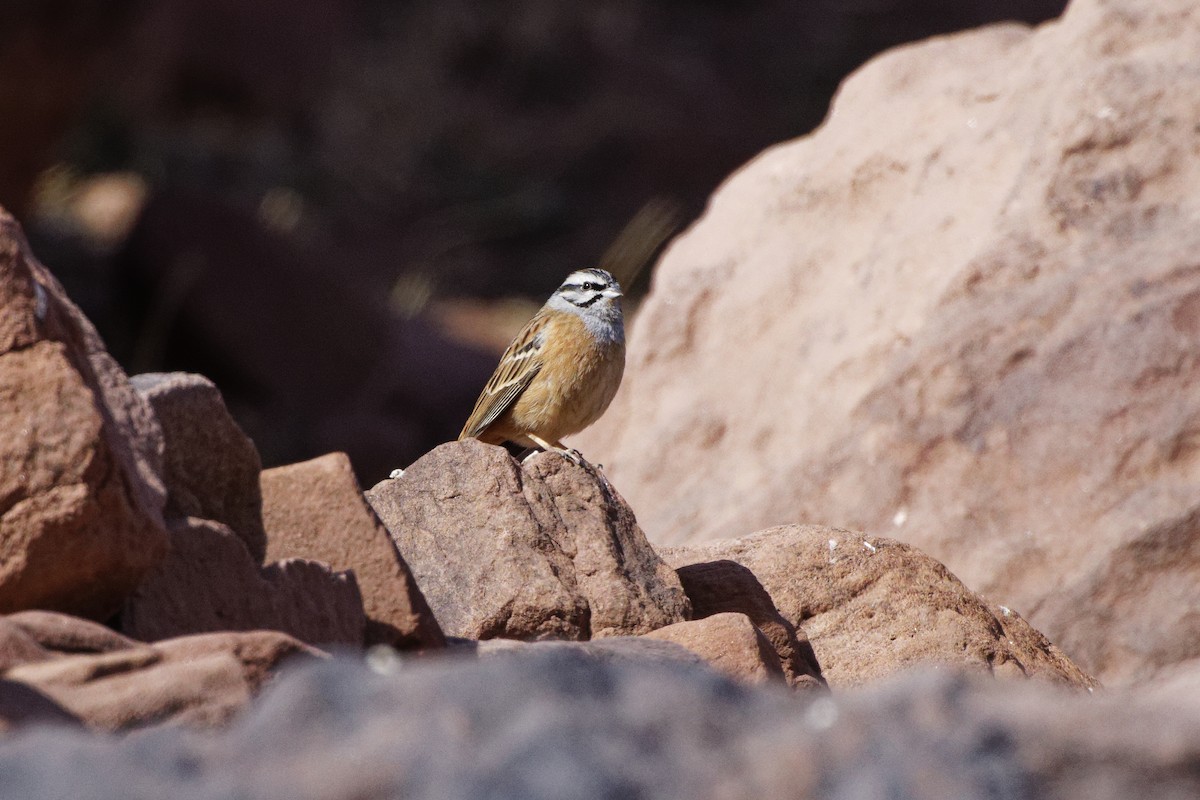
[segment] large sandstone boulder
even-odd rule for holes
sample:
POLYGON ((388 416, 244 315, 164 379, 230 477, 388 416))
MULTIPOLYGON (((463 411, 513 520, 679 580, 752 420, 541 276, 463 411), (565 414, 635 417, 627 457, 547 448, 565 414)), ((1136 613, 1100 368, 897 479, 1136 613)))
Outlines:
POLYGON ((677 578, 650 547, 626 503, 594 468, 575 466, 556 453, 539 454, 522 466, 500 448, 470 440, 442 445, 412 465, 402 477, 381 482, 367 493, 367 500, 391 533, 446 634, 462 638, 577 639, 643 633, 688 618, 691 609, 677 578))
POLYGON ((1200 192, 1200 83, 1194 79, 1200 32, 1192 0, 1078 0, 1060 20, 1035 29, 1005 24, 895 49, 870 62, 845 82, 824 125, 812 135, 768 150, 717 191, 705 216, 667 252, 631 336, 625 383, 606 417, 575 441, 624 488, 649 536, 663 543, 701 542, 791 521, 822 522, 902 538, 944 562, 969 585, 1018 609, 1103 678, 1126 682, 1200 653, 1200 617, 1183 611, 1200 603, 1200 392, 1200 269, 1200 192))
POLYGON ((66 295, 57 280, 34 259, 16 222, 0 209, 0 613, 33 608, 55 609, 100 619, 111 615, 147 572, 162 560, 168 547, 162 512, 166 496, 161 478, 163 437, 150 406, 135 392, 124 373, 107 352, 95 329, 66 295))
POLYGON ((445 646, 444 636, 396 545, 363 496, 348 458, 344 453, 332 453, 316 459, 266 470, 261 476, 264 522, 267 532, 267 559, 301 558, 318 560, 340 570, 352 570, 360 589, 367 618, 365 644, 387 644, 403 648, 445 646))
MULTIPOLYGON (((743 566, 756 576, 784 619, 809 636, 823 675, 834 688, 865 684, 903 670, 929 663, 982 670, 1001 677, 1032 677, 1076 687, 1093 688, 1097 683, 1008 607, 991 605, 967 588, 940 563, 908 545, 890 539, 820 526, 784 526, 737 539, 662 550, 663 557, 685 574, 701 566, 729 573, 728 562, 743 566)), ((710 579, 705 585, 706 595, 737 594, 736 584, 730 580, 728 590, 710 579)))
POLYGON ((0 662, 6 666, 0 685, 0 730, 31 721, 81 723, 100 730, 118 731, 167 723, 214 727, 240 710, 288 657, 319 654, 290 637, 275 632, 219 633, 194 636, 143 645, 86 620, 48 612, 25 612, 0 618, 0 662))

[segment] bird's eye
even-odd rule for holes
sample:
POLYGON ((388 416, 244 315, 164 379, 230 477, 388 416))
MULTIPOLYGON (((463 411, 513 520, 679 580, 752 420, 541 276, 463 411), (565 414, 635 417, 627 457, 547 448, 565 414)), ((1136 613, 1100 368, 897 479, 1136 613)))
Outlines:
POLYGON ((585 282, 582 288, 586 291, 594 291, 600 288, 599 285, 593 282, 585 282))

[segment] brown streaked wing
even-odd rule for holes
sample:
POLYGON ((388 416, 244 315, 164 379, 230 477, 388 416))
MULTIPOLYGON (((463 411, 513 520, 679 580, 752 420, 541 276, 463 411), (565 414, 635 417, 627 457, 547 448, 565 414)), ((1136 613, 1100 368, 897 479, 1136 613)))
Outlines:
POLYGON ((460 433, 459 440, 478 436, 493 422, 510 407, 538 373, 542 365, 538 355, 544 343, 543 333, 548 323, 548 317, 543 309, 536 314, 517 335, 502 355, 499 364, 480 395, 471 414, 460 433))

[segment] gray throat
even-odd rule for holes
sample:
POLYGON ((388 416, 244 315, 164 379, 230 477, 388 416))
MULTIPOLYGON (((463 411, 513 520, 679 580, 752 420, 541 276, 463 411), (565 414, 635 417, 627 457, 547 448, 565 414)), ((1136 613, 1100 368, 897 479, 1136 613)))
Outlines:
POLYGON ((606 302, 603 306, 579 310, 585 325, 590 333, 600 342, 606 344, 619 344, 624 343, 624 336, 623 315, 620 306, 614 302, 606 302))

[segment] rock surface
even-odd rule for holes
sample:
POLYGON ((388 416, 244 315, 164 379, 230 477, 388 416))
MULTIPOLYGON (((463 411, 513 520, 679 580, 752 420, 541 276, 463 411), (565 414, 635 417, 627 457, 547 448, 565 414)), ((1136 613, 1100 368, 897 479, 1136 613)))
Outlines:
POLYGON ((57 609, 100 619, 112 614, 145 574, 163 559, 168 542, 161 512, 166 498, 160 477, 163 435, 149 406, 136 394, 122 370, 109 356, 93 327, 66 295, 57 280, 33 258, 16 222, 0 209, 0 608, 0 613, 35 608, 57 609))
POLYGON ((608 415, 574 441, 624 488, 652 540, 695 543, 799 520, 834 524, 904 539, 943 561, 968 584, 1016 608, 1105 680, 1132 681, 1172 662, 1200 655, 1200 617, 1178 611, 1200 603, 1200 446, 1200 270, 1196 270, 1200 129, 1200 84, 1194 78, 1200 34, 1192 1, 1078 0, 1060 20, 1040 27, 996 26, 891 50, 846 80, 824 125, 811 136, 767 150, 716 193, 705 216, 668 251, 632 332, 625 381, 608 415))
POLYGON ((675 643, 700 656, 709 666, 740 682, 752 683, 785 682, 785 678, 779 655, 771 642, 746 615, 732 612, 723 612, 700 619, 676 623, 645 634, 645 638, 675 643))
POLYGON ((147 796, 206 799, 225 797, 339 800, 378 798, 565 798, 652 797, 665 800, 900 797, 915 800, 984 797, 1006 800, 1123 800, 1129 796, 1195 798, 1200 786, 1194 765, 1200 757, 1200 709, 1132 702, 1124 695, 1081 697, 1032 683, 1001 683, 946 673, 914 674, 873 689, 797 696, 777 688, 739 686, 705 669, 676 663, 648 664, 588 656, 575 645, 539 644, 479 662, 434 662, 380 676, 350 662, 324 662, 281 678, 248 713, 218 735, 152 730, 135 737, 92 737, 70 730, 34 729, 0 741, 0 797, 27 800, 147 796))
POLYGON ((147 577, 128 600, 120 618, 121 631, 139 640, 152 641, 196 633, 264 629, 281 631, 309 644, 362 646, 366 622, 360 593, 353 573, 335 571, 321 562, 291 559, 260 567, 249 553, 243 540, 225 525, 209 520, 189 518, 171 523, 172 548, 165 562, 147 577))
POLYGON ((616 636, 580 642, 546 641, 530 642, 510 639, 458 640, 452 643, 451 654, 473 653, 481 657, 522 653, 534 656, 558 652, 578 654, 588 659, 639 664, 662 664, 705 665, 741 683, 756 684, 785 681, 781 663, 771 643, 746 615, 738 613, 720 613, 704 619, 675 623, 639 636, 616 636))
POLYGON ((781 614, 753 572, 730 559, 686 564, 678 569, 677 573, 692 605, 694 618, 698 620, 714 615, 733 612, 743 614, 761 631, 776 653, 782 672, 790 685, 808 688, 824 685, 820 664, 804 631, 781 614))
POLYGON ((218 633, 174 639, 147 645, 122 637, 104 627, 82 619, 49 612, 26 612, 0 618, 0 660, 6 665, 0 685, 0 730, 35 721, 82 724, 100 730, 126 730, 165 723, 210 726, 227 721, 267 680, 285 659, 301 654, 317 655, 292 638, 276 632, 218 633))
POLYGON ((267 559, 305 558, 321 561, 338 570, 352 570, 360 589, 367 618, 365 644, 387 644, 402 648, 445 646, 445 638, 407 566, 388 533, 365 500, 346 454, 332 453, 313 460, 267 470, 261 474, 263 520, 267 530, 267 559))
MULTIPOLYGON (((118 621, 122 632, 141 640, 152 641, 205 632, 265 629, 281 631, 313 645, 363 645, 366 622, 361 595, 353 574, 341 572, 311 554, 277 553, 266 567, 267 543, 260 483, 261 461, 253 443, 232 419, 216 386, 204 376, 187 373, 159 373, 134 376, 132 384, 152 408, 162 427, 165 446, 166 519, 172 546, 167 558, 147 576, 127 600, 118 621)), ((337 506, 334 495, 303 498, 310 512, 306 522, 316 524, 312 516, 337 506)), ((355 530, 340 528, 329 534, 349 546, 355 530)))
POLYGON ((442 445, 412 465, 401 478, 379 483, 365 496, 392 535, 446 634, 462 638, 577 639, 646 632, 687 618, 691 609, 675 574, 655 555, 623 500, 593 470, 569 464, 557 454, 539 454, 522 467, 504 449, 469 440, 442 445))
POLYGON ((164 479, 169 491, 164 515, 169 519, 195 517, 213 520, 228 526, 243 540, 256 563, 263 563, 266 550, 266 538, 262 517, 262 500, 259 483, 261 461, 253 443, 231 417, 217 387, 204 376, 188 373, 149 373, 133 376, 131 382, 140 395, 150 404, 162 428, 165 441, 164 479))
POLYGON ((673 570, 653 550, 639 526, 631 508, 602 475, 590 468, 577 466, 555 453, 540 453, 521 466, 527 492, 537 489, 539 481, 552 500, 556 518, 551 536, 571 559, 580 593, 588 601, 590 634, 592 638, 643 633, 690 617, 690 604, 673 570))
POLYGON ((889 539, 819 526, 784 526, 737 539, 663 550, 663 557, 686 574, 690 565, 734 562, 750 570, 759 580, 785 620, 808 633, 825 678, 833 688, 865 684, 918 665, 932 663, 985 670, 1000 677, 1032 677, 1082 688, 1096 687, 1096 682, 1009 608, 990 605, 968 589, 940 563, 908 545, 889 539))

